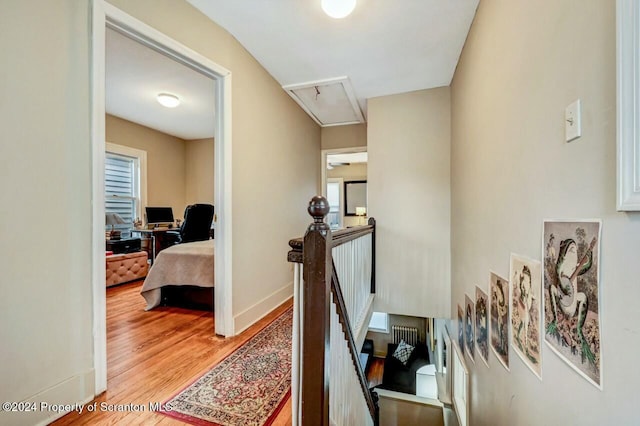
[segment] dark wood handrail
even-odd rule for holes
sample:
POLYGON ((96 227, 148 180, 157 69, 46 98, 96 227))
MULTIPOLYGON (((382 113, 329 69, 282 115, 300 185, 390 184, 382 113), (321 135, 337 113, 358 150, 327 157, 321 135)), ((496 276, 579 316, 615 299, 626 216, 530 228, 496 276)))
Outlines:
MULTIPOLYGON (((376 234, 375 228, 376 222, 374 218, 368 218, 368 225, 340 230, 332 234, 332 247, 336 246, 361 237, 370 233, 372 234, 372 257, 373 261, 371 275, 371 288, 370 292, 375 295, 376 291, 375 278, 375 261, 376 257, 375 232, 376 234), (338 244, 334 244, 337 240, 338 244)), ((287 255, 288 262, 295 263, 303 263, 303 252, 304 242, 303 238, 300 237, 289 240, 289 245, 291 249, 287 255)))
MULTIPOLYGON (((338 316, 359 382, 374 423, 378 424, 378 413, 375 395, 369 391, 367 381, 359 362, 359 358, 340 285, 332 258, 332 248, 372 233, 372 255, 375 255, 375 220, 371 218, 368 225, 341 230, 333 234, 324 220, 329 211, 329 202, 323 197, 315 196, 310 202, 308 210, 314 221, 308 228, 303 239, 293 239, 289 243, 292 250, 288 252, 288 261, 303 264, 303 315, 302 344, 303 348, 302 359, 302 386, 301 390, 302 424, 329 425, 329 374, 328 365, 330 354, 330 305, 332 296, 337 309, 338 316)), ((371 292, 375 293, 375 276, 372 270, 371 285, 371 292)), ((375 270, 375 257, 371 266, 375 270)))
POLYGON ((287 258, 288 262, 295 263, 303 263, 303 239, 304 238, 300 237, 289 240, 289 245, 291 249, 287 254, 287 258))
POLYGON ((371 282, 370 293, 375 295, 376 291, 376 278, 375 274, 376 266, 376 220, 372 217, 368 219, 368 224, 373 227, 373 231, 371 240, 372 246, 372 251, 371 256, 372 254, 371 278, 371 282))
POLYGON ((346 307, 334 264, 333 266, 331 286, 333 300, 336 305, 336 309, 339 320, 342 326, 343 333, 351 356, 352 362, 356 371, 360 385, 372 418, 377 425, 377 409, 376 404, 368 387, 368 382, 365 376, 359 361, 358 351, 355 344, 355 340, 347 313, 346 307))
POLYGON ((332 233, 332 248, 338 246, 366 235, 374 233, 374 227, 371 223, 366 225, 358 226, 339 230, 332 233))
MULTIPOLYGON (((332 233, 332 237, 331 248, 335 247, 356 239, 368 234, 375 234, 375 218, 369 218, 367 225, 358 226, 339 230, 332 233)), ((302 255, 304 243, 302 237, 290 239, 289 241, 289 245, 291 249, 288 253, 288 261, 294 263, 302 263, 302 255)))

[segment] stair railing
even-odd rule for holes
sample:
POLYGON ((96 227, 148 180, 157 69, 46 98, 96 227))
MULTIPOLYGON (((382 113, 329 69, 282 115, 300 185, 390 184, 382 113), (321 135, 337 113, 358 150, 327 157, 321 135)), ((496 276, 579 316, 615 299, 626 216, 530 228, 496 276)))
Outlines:
POLYGON ((287 259, 295 264, 294 281, 294 324, 292 386, 293 425, 314 425, 345 424, 378 425, 377 395, 369 390, 368 383, 359 360, 359 342, 355 336, 366 330, 366 320, 370 314, 375 288, 375 220, 371 217, 367 225, 351 228, 333 233, 323 220, 330 210, 326 198, 317 196, 310 201, 308 211, 315 221, 308 227, 305 238, 290 240, 291 249, 287 259))

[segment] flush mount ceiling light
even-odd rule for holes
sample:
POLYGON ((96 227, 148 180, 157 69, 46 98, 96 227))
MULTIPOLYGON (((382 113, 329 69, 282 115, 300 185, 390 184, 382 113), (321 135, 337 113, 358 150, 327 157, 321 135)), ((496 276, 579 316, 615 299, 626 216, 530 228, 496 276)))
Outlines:
POLYGON ((349 15, 354 9, 356 5, 356 0, 321 0, 321 6, 325 13, 331 17, 338 19, 343 18, 349 15))
POLYGON ((180 103, 180 99, 177 96, 170 94, 165 93, 161 93, 157 95, 157 101, 163 106, 169 108, 173 108, 177 107, 180 103))

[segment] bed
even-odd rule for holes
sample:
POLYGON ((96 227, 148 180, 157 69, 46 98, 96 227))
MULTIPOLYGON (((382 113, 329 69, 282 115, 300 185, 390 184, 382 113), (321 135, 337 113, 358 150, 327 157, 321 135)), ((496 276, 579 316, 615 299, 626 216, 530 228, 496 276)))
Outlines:
POLYGON ((208 301, 210 306, 213 307, 214 267, 214 240, 179 244, 165 249, 158 254, 153 265, 150 269, 142 287, 141 292, 147 303, 145 310, 150 310, 167 301, 168 298, 181 298, 185 295, 187 299, 194 297, 201 302, 211 296, 208 301))

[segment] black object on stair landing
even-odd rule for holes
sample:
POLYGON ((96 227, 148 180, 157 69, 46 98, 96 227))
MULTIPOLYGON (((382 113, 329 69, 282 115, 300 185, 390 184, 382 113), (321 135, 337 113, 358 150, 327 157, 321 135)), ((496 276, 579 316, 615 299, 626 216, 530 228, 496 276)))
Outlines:
POLYGON ((378 388, 415 395, 416 393, 416 373, 418 369, 425 365, 430 364, 428 350, 425 344, 418 343, 407 361, 406 365, 393 356, 398 344, 389 343, 384 365, 383 379, 382 384, 377 386, 378 388))
POLYGON ((373 358, 374 351, 374 347, 373 340, 369 339, 365 339, 361 350, 359 356, 360 363, 362 368, 365 375, 367 375, 371 365, 373 358))

